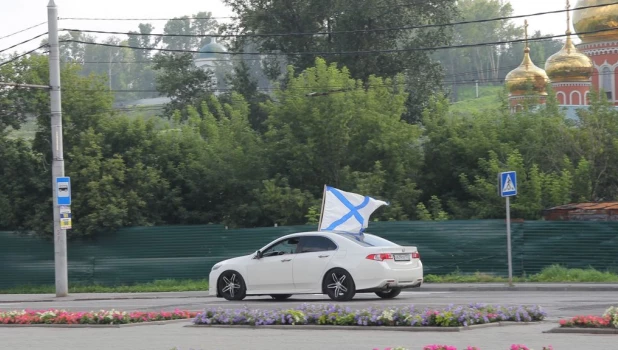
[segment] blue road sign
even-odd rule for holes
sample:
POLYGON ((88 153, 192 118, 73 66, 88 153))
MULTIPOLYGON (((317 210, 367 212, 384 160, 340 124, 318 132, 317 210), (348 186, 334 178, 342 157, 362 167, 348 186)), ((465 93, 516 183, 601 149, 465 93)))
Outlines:
POLYGON ((517 195, 517 179, 515 170, 508 172, 504 172, 500 174, 500 195, 503 197, 509 197, 517 195))
POLYGON ((71 205, 71 194, 70 177, 57 177, 56 180, 57 204, 58 205, 62 205, 66 206, 71 205))

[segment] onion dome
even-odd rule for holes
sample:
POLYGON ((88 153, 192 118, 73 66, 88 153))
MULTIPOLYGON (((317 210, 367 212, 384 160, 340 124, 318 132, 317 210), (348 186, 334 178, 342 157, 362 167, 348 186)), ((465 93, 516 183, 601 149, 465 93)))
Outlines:
POLYGON ((224 46, 216 42, 216 37, 210 37, 210 42, 205 45, 199 50, 198 59, 212 59, 225 55, 221 55, 222 53, 226 53, 227 51, 224 46))
POLYGON ((527 92, 528 84, 532 84, 533 91, 541 95, 547 95, 546 87, 549 82, 549 78, 544 70, 536 66, 532 61, 530 57, 530 49, 527 42, 527 28, 528 24, 526 20, 525 28, 526 44, 523 60, 519 67, 508 73, 505 79, 505 83, 510 95, 525 95, 527 92))
MULTIPOLYGON (((575 11, 573 18, 573 24, 575 29, 583 43, 587 43, 609 41, 618 41, 618 29, 607 31, 609 29, 618 28, 618 4, 591 8, 575 11), (588 32, 593 32, 595 31, 602 31, 597 33, 581 34, 588 32)), ((615 0, 578 0, 575 7, 583 7, 615 3, 615 0)))
MULTIPOLYGON (((567 20, 566 42, 562 49, 553 55, 546 61, 545 70, 552 82, 588 82, 594 71, 594 66, 592 60, 587 56, 579 51, 574 45, 571 38, 570 23, 570 15, 567 10, 567 20)), ((567 0, 567 9, 570 7, 567 0)))

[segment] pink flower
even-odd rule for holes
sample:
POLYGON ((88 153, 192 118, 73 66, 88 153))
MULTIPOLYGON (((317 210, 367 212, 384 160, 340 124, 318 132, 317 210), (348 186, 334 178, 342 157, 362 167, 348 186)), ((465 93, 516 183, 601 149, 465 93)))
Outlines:
POLYGON ((439 345, 435 344, 433 345, 428 345, 423 348, 423 350, 456 350, 458 349, 454 346, 444 345, 439 345))

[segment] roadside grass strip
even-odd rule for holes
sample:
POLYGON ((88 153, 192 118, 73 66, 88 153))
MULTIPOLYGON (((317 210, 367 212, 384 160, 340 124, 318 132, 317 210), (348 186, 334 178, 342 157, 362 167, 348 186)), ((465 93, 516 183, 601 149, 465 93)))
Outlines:
MULTIPOLYGON (((139 283, 128 285, 108 285, 71 283, 70 293, 130 293, 208 291, 209 287, 207 279, 193 280, 183 280, 167 279, 165 280, 157 280, 146 283, 139 283)), ((607 271, 598 271, 593 268, 581 269, 571 269, 558 265, 551 265, 536 274, 525 277, 514 276, 513 281, 517 283, 609 283, 613 284, 618 283, 618 274, 607 271)), ((436 275, 428 274, 424 276, 424 285, 438 285, 446 283, 466 284, 485 283, 508 283, 508 278, 480 272, 465 274, 460 271, 455 271, 445 275, 436 275)), ((0 294, 55 294, 55 285, 51 285, 24 285, 0 290, 0 294)), ((605 288, 607 290, 615 290, 615 288, 605 288)))
POLYGON ((465 306, 456 306, 452 305, 441 309, 418 309, 414 306, 395 308, 372 308, 356 310, 338 305, 318 305, 304 304, 296 308, 272 310, 251 309, 247 308, 231 310, 218 308, 207 309, 196 315, 193 324, 184 327, 264 328, 293 329, 334 329, 366 330, 370 328, 378 328, 382 330, 407 331, 421 331, 456 332, 491 326, 502 326, 516 324, 525 324, 541 322, 545 319, 546 314, 540 306, 523 306, 509 307, 480 304, 472 304, 465 306))
POLYGON ((18 311, 0 312, 0 327, 63 327, 82 328, 86 327, 117 328, 123 326, 148 325, 165 324, 184 320, 185 322, 195 318, 198 313, 193 311, 177 310, 170 312, 160 311, 162 312, 129 312, 113 310, 105 310, 85 312, 73 312, 62 310, 51 309, 49 310, 26 310, 18 311))
POLYGON ((559 326, 543 333, 568 333, 591 334, 618 334, 618 307, 612 306, 606 310, 602 316, 589 315, 585 316, 577 316, 567 319, 563 319, 559 321, 559 326))

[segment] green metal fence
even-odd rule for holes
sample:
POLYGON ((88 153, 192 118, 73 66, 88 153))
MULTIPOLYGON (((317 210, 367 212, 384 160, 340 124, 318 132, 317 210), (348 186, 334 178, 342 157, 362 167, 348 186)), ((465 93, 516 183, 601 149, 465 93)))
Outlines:
MULTIPOLYGON (((126 284, 164 279, 191 279, 206 278, 213 264, 221 260, 253 252, 275 238, 289 233, 314 230, 316 226, 305 226, 228 230, 218 225, 185 226, 129 228, 99 236, 90 240, 76 240, 68 242, 70 283, 126 284)), ((383 222, 370 224, 369 231, 401 244, 417 246, 424 262, 426 274, 445 274, 458 270, 464 273, 482 272, 507 275, 506 230, 504 221, 498 220, 423 222, 383 222)), ((594 267, 601 270, 618 270, 618 223, 604 222, 537 222, 512 223, 513 275, 534 274, 549 265, 558 263, 570 267, 594 267)), ((54 284, 53 241, 6 232, 0 232, 0 288, 29 284, 54 284)))

